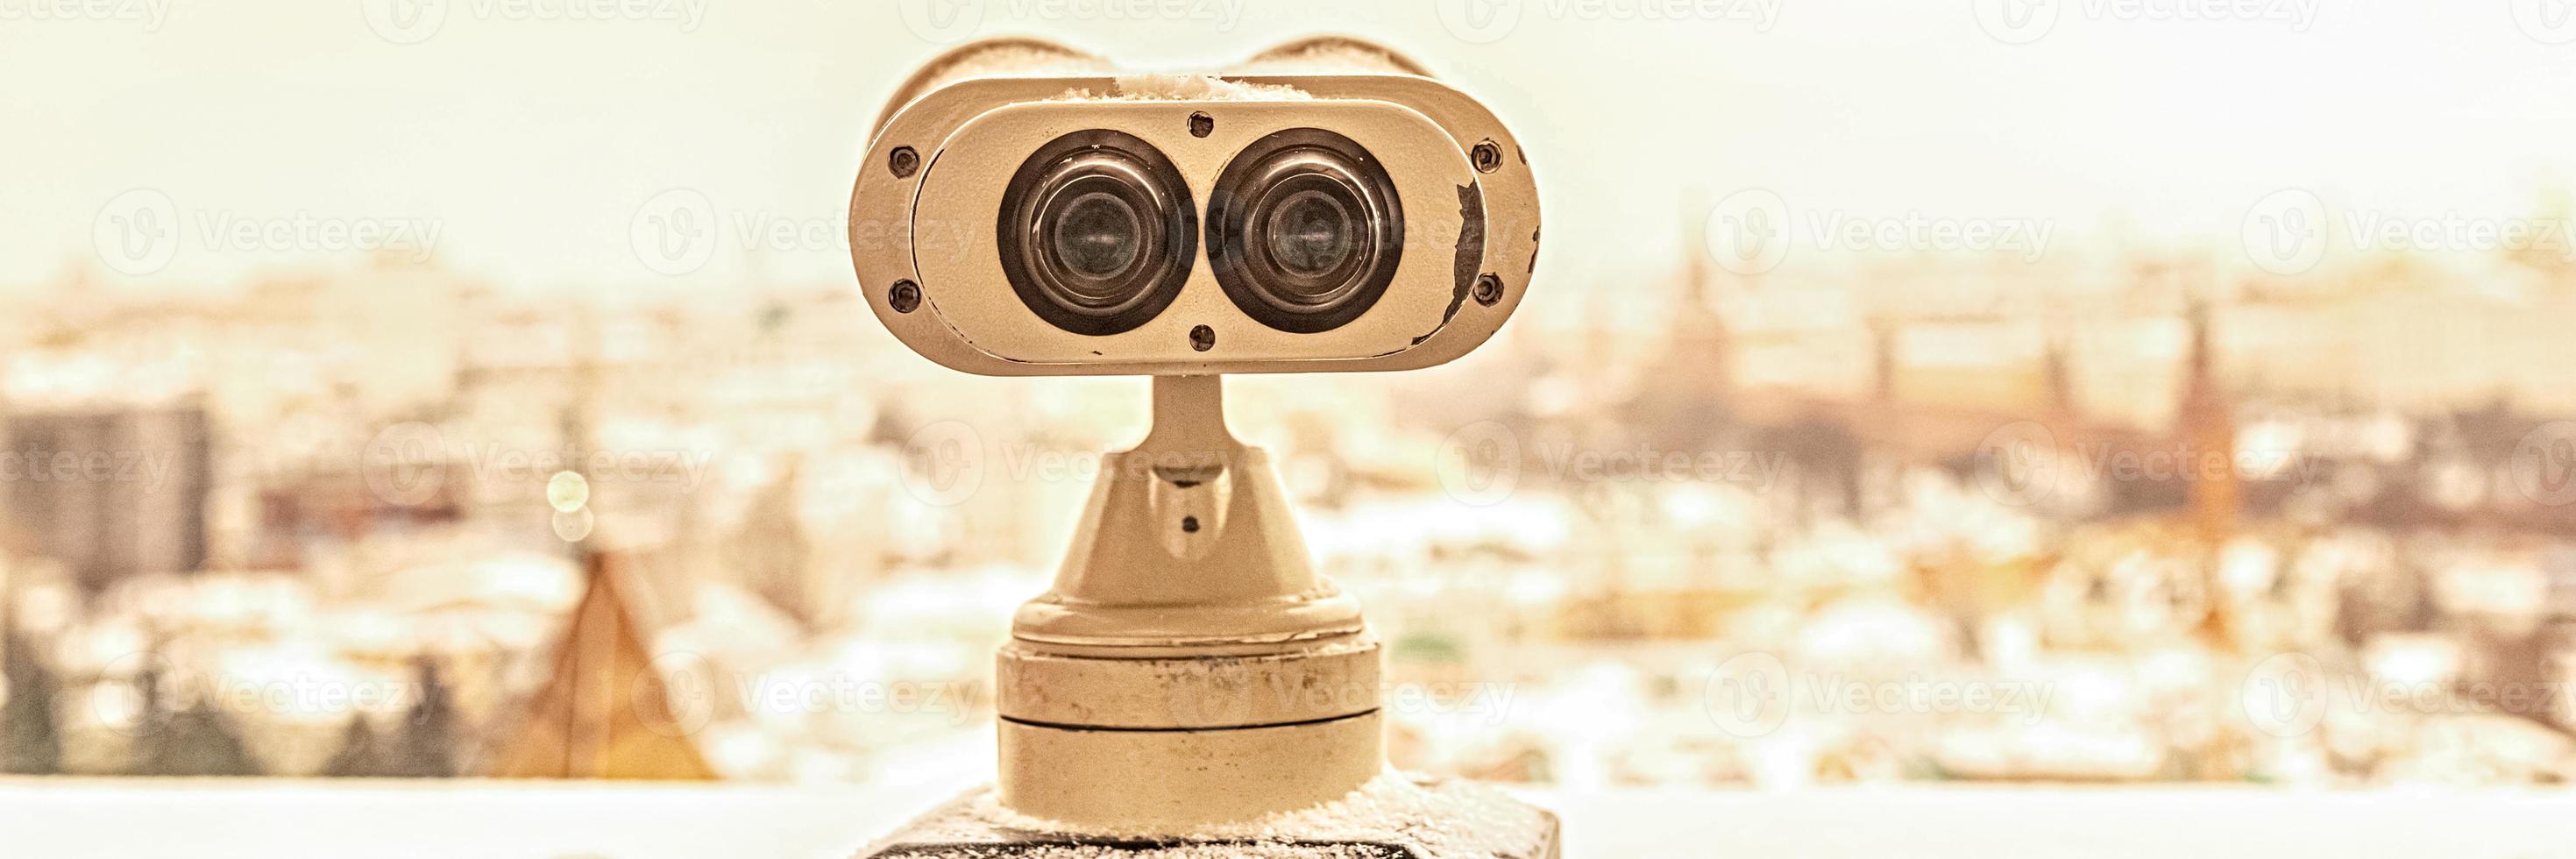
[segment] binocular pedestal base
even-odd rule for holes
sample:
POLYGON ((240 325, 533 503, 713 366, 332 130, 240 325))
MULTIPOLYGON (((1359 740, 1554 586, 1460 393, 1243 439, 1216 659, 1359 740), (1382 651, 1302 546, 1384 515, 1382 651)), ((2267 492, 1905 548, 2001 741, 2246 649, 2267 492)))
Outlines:
POLYGON ((1557 818, 1489 787, 1462 780, 1389 773, 1339 801, 1311 809, 1230 826, 1179 832, 1070 831, 1044 821, 1021 817, 998 804, 990 788, 977 789, 917 819, 857 856, 974 859, 1025 857, 1032 859, 1216 859, 1220 857, 1379 859, 1560 859, 1557 818))

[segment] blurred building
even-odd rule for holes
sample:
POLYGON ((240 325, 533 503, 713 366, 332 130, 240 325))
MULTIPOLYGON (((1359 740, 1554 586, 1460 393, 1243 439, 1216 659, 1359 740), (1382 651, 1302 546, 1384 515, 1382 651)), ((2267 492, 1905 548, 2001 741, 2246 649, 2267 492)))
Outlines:
POLYGON ((5 414, 6 456, 13 474, 2 475, 11 538, 25 551, 63 564, 84 590, 94 594, 138 574, 196 571, 207 557, 206 508, 211 470, 208 417, 195 406, 135 406, 106 408, 14 409, 5 414))

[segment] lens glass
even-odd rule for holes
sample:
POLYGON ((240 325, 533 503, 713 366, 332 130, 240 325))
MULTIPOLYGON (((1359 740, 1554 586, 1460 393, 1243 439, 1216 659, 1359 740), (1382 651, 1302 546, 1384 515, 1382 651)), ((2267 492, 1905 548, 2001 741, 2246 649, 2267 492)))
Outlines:
POLYGON ((1129 331, 1155 317, 1174 300, 1186 279, 1195 246, 1196 221, 1187 186, 1174 166, 1148 143, 1121 132, 1100 129, 1066 134, 1034 152, 1006 187, 995 229, 1003 275, 1027 308, 1059 329, 1098 336, 1129 331))
POLYGON ((1339 196, 1320 189, 1309 188, 1292 192, 1269 211, 1265 232, 1271 258, 1283 269, 1292 274, 1310 277, 1324 276, 1348 261, 1362 240, 1358 223, 1351 209, 1339 196))
POLYGON ((1273 329, 1298 333, 1328 332, 1365 314, 1390 285, 1401 259, 1404 229, 1401 205, 1385 168, 1357 143, 1341 135, 1314 127, 1273 132, 1237 154, 1222 172, 1210 197, 1208 224, 1210 260, 1219 285, 1240 310, 1273 329))
POLYGON ((1052 233, 1051 245, 1058 264, 1081 278, 1107 279, 1128 270, 1137 260, 1143 240, 1144 224, 1135 209, 1119 196, 1100 190, 1080 194, 1068 203, 1048 221, 1047 227, 1052 233))

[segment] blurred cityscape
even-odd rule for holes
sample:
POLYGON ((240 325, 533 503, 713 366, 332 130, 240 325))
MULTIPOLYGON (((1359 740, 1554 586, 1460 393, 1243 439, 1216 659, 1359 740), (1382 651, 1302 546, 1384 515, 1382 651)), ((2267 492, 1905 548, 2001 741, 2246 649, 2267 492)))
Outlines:
MULTIPOLYGON (((1387 649, 1397 766, 1570 787, 1969 780, 2555 783, 2576 771, 2576 377, 2562 329, 2576 314, 2576 266, 2557 253, 2355 255, 2288 277, 2229 262, 2242 255, 2101 249, 2029 259, 1885 254, 1846 267, 1738 273, 1695 243, 1662 281, 1559 283, 1479 355, 1440 370, 1380 376, 1234 378, 1233 422, 1281 461, 1319 564, 1363 600, 1387 649)), ((10 293, 0 323, 0 507, 6 508, 0 770, 23 773, 916 780, 990 767, 990 658, 1014 606, 1045 588, 1099 460, 1142 430, 1145 387, 1136 379, 973 379, 930 366, 885 335, 847 283, 746 283, 724 295, 546 294, 483 283, 426 259, 384 259, 357 268, 172 292, 105 287, 84 271, 10 293)))

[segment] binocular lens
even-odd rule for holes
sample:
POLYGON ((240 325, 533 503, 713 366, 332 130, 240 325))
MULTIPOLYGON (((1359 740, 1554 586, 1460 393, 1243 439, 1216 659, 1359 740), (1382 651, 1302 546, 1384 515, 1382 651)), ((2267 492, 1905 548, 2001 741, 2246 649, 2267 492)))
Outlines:
POLYGON ((1079 277, 1110 278, 1128 269, 1140 257, 1145 225, 1135 209, 1115 194, 1095 191, 1083 194, 1067 204, 1061 216, 1050 223, 1055 261, 1079 277))
POLYGON ((1320 129, 1300 127, 1268 135, 1237 155, 1221 174, 1210 199, 1208 226, 1211 263, 1220 285, 1240 310, 1271 328, 1298 333, 1315 333, 1335 329, 1365 313, 1383 294, 1400 262, 1403 240, 1402 211, 1392 181, 1374 157, 1347 137, 1320 129))
POLYGON ((1175 299, 1186 280, 1196 249, 1196 213, 1185 182, 1170 161, 1151 145, 1131 135, 1107 130, 1087 130, 1064 135, 1040 148, 1025 161, 1006 188, 997 223, 998 248, 1004 275, 1025 306, 1056 327, 1083 335, 1110 335, 1134 329, 1157 315, 1175 299))
POLYGON ((1294 192, 1270 210, 1273 214, 1265 228, 1271 257, 1288 273, 1308 277, 1329 273, 1353 257, 1364 239, 1359 228, 1359 216, 1345 200, 1323 190, 1311 189, 1294 192))

